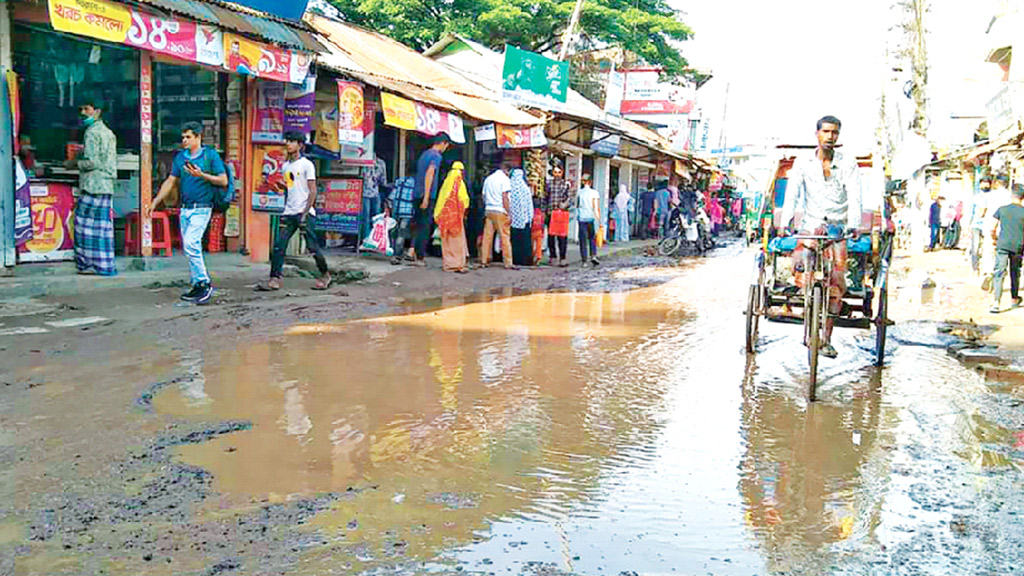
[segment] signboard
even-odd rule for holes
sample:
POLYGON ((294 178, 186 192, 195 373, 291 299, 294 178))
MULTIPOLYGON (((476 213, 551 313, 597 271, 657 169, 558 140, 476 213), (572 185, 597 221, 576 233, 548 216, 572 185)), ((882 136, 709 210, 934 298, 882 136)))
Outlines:
POLYGON ((990 142, 1015 126, 1013 110, 1012 83, 1007 82, 986 105, 988 129, 990 142))
POLYGON ((365 111, 363 84, 338 80, 338 139, 340 144, 347 144, 362 145, 363 139, 364 109, 365 111))
POLYGON ((597 154, 604 157, 613 157, 618 154, 621 138, 619 134, 613 134, 597 128, 593 128, 593 139, 589 148, 597 154))
POLYGON ((288 50, 229 33, 223 33, 224 68, 241 75, 283 82, 302 83, 307 78, 312 57, 305 53, 288 50))
POLYGON ((613 70, 609 74, 605 98, 604 112, 618 116, 621 114, 621 107, 624 96, 625 84, 625 74, 621 72, 613 70))
POLYGON ((516 104, 554 111, 565 111, 569 87, 569 62, 560 62, 532 52, 522 50, 510 45, 506 45, 502 78, 502 97, 516 104))
POLYGON ((284 209, 286 197, 284 189, 284 180, 283 165, 286 159, 286 149, 282 146, 264 146, 256 148, 255 153, 256 165, 260 167, 260 172, 256 175, 258 179, 253 189, 252 209, 256 211, 280 212, 284 209))
POLYGON ((547 140, 545 135, 543 126, 538 126, 527 128, 518 128, 495 124, 495 129, 498 148, 505 149, 513 149, 543 147, 547 145, 547 140))
POLYGON ((73 214, 74 200, 72 186, 68 184, 56 183, 32 183, 29 188, 31 208, 32 230, 32 238, 16 248, 21 262, 36 262, 74 259, 73 214))
POLYGON ((188 61, 220 67, 224 61, 224 43, 221 32, 217 27, 198 24, 192 21, 155 15, 145 11, 102 0, 49 0, 50 22, 56 30, 122 44, 188 61))
POLYGON ((316 230, 349 234, 358 234, 361 206, 363 184, 361 179, 335 178, 320 178, 318 182, 318 192, 316 202, 317 217, 316 222, 316 230))
POLYGON ((464 125, 462 119, 458 116, 382 91, 381 99, 386 125, 407 130, 414 130, 431 136, 441 133, 447 133, 454 143, 462 144, 466 143, 464 125))
POLYGON ((253 117, 252 135, 251 140, 255 143, 283 143, 284 120, 285 88, 283 83, 268 81, 261 81, 256 84, 257 100, 253 117))
POLYGON ((624 71, 625 79, 624 94, 620 109, 622 114, 687 114, 692 111, 695 101, 695 89, 691 86, 680 86, 659 81, 660 72, 658 69, 646 68, 624 71))
POLYGON ((485 124, 474 128, 474 138, 476 142, 483 142, 496 140, 496 128, 495 124, 485 124))

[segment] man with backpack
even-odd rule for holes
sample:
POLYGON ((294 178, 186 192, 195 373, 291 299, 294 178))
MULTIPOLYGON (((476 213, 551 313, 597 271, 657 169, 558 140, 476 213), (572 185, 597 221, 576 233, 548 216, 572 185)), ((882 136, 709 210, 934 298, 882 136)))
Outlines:
POLYGON ((312 288, 316 290, 327 290, 333 283, 322 247, 315 231, 316 172, 313 163, 302 154, 306 139, 305 135, 299 132, 285 132, 284 137, 287 153, 287 161, 283 164, 286 205, 281 215, 277 239, 272 252, 270 278, 267 283, 257 285, 256 291, 275 291, 281 288, 285 254, 288 244, 297 230, 304 228, 307 249, 313 253, 320 275, 312 288))
POLYGON ((180 224, 183 248, 189 260, 191 289, 182 295, 181 299, 202 305, 208 303, 212 297, 213 289, 204 261, 202 242, 214 208, 230 201, 233 191, 225 164, 216 150, 202 145, 202 125, 197 122, 186 122, 182 129, 182 149, 174 158, 170 174, 161 187, 145 217, 150 219, 152 213, 176 187, 180 190, 181 203, 180 224))

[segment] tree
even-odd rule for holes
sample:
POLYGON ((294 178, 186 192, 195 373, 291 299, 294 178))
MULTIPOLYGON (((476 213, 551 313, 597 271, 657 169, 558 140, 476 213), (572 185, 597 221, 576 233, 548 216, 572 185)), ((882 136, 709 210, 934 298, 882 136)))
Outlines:
MULTIPOLYGON (((423 50, 447 32, 459 33, 500 51, 506 43, 536 52, 557 51, 575 4, 572 0, 331 0, 347 20, 390 36, 418 50, 423 50)), ((587 0, 583 8, 575 51, 611 46, 617 46, 636 54, 649 64, 663 67, 667 76, 686 75, 687 62, 680 50, 678 43, 691 37, 693 31, 681 21, 679 12, 671 8, 666 0, 587 0)))

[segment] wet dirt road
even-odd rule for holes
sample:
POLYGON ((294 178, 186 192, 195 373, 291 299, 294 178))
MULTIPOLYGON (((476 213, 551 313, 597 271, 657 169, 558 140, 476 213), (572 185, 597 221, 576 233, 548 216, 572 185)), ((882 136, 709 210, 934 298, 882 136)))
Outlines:
POLYGON ((403 314, 352 321, 292 325, 283 334, 221 347, 153 351, 145 365, 83 367, 84 377, 95 385, 125 383, 121 392, 91 398, 70 382, 47 381, 31 414, 8 408, 0 421, 0 458, 10 480, 0 511, 0 574, 362 574, 398 573, 555 574, 1016 574, 1024 553, 1024 431, 1023 388, 984 381, 947 355, 930 324, 909 324, 893 329, 886 368, 872 368, 870 333, 837 330, 838 361, 823 360, 819 403, 805 403, 806 367, 799 326, 762 324, 759 354, 748 358, 742 351, 743 307, 750 254, 736 244, 678 267, 645 266, 642 259, 606 267, 565 292, 451 297, 409 304, 403 314), (175 375, 153 385, 150 373, 175 375))

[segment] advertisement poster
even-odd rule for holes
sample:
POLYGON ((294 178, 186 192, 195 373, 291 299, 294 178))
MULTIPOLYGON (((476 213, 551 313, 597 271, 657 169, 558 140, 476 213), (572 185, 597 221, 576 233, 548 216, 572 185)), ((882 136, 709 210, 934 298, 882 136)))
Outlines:
POLYGON ((696 96, 694 86, 680 86, 660 81, 660 70, 655 68, 643 68, 625 71, 625 82, 624 95, 620 107, 622 114, 686 114, 692 111, 696 96))
POLYGON ((650 170, 645 167, 638 169, 638 187, 641 191, 645 190, 649 187, 650 183, 650 170))
POLYGON ((340 151, 340 145, 338 139, 339 134, 337 117, 338 113, 337 107, 328 105, 321 104, 315 108, 313 123, 313 143, 315 147, 323 151, 323 153, 337 155, 340 151))
POLYGON ((253 118, 252 137, 252 143, 283 143, 284 119, 285 87, 283 83, 260 80, 257 84, 257 100, 255 113, 253 118))
POLYGON ((376 115, 376 109, 372 103, 366 105, 363 111, 364 117, 362 122, 361 139, 360 143, 355 145, 351 144, 341 144, 341 159, 344 164, 366 165, 373 165, 375 160, 374 152, 375 138, 374 130, 376 115))
POLYGON ((316 201, 317 218, 316 223, 316 228, 321 231, 351 234, 358 234, 362 194, 362 179, 328 178, 321 178, 318 182, 319 189, 316 201))
POLYGON ((339 143, 361 145, 363 141, 364 107, 364 97, 363 86, 358 83, 338 80, 339 122, 339 143))
POLYGON ((581 166, 580 157, 575 154, 571 154, 566 157, 565 166, 565 177, 574 189, 579 186, 581 175, 581 166))
POLYGON ((220 29, 215 26, 203 25, 187 20, 156 15, 134 8, 129 8, 103 0, 50 0, 49 5, 51 24, 57 30, 122 44, 188 61, 221 67, 224 62, 224 41, 220 29))
POLYGON ((31 184, 29 189, 31 206, 32 238, 17 248, 20 262, 35 262, 74 259, 73 222, 74 200, 72 186, 68 184, 48 183, 31 184))
POLYGON ((302 83, 308 75, 311 58, 308 54, 295 52, 259 42, 230 33, 223 33, 223 42, 225 57, 224 67, 228 70, 242 75, 282 82, 302 83))
POLYGON ((312 132, 314 105, 315 107, 315 95, 316 77, 311 75, 301 84, 287 84, 284 93, 284 131, 296 131, 306 134, 312 132))
POLYGON ((497 146, 502 149, 514 149, 542 147, 547 145, 547 140, 545 135, 543 126, 538 126, 527 128, 508 127, 503 125, 497 124, 496 129, 497 146))
POLYGON ((407 130, 416 130, 416 108, 414 102, 385 92, 381 92, 381 101, 386 125, 407 130))
POLYGON ((31 201, 29 179, 23 168, 22 161, 15 156, 15 210, 14 231, 15 245, 20 246, 33 238, 33 224, 31 210, 31 201))
POLYGON ((257 211, 274 212, 279 212, 283 211, 285 204, 284 178, 283 165, 286 159, 286 149, 282 146, 265 146, 256 148, 255 153, 256 165, 260 167, 259 173, 256 175, 257 181, 253 189, 252 209, 257 211))
POLYGON ((123 5, 103 0, 49 0, 50 25, 56 30, 117 43, 124 43, 132 21, 130 10, 123 5))
POLYGON ((514 103, 547 110, 565 111, 569 85, 569 62, 560 62, 538 54, 507 45, 505 53, 502 77, 502 97, 514 103))

